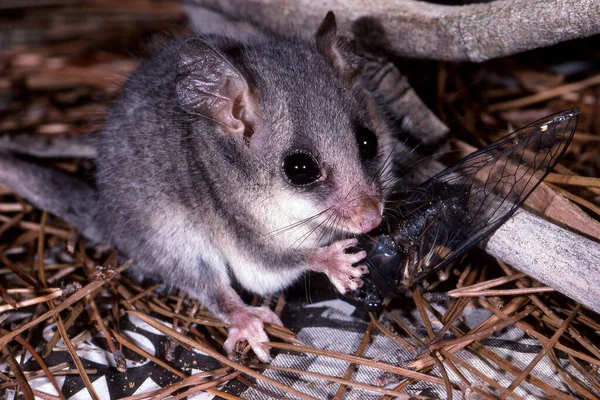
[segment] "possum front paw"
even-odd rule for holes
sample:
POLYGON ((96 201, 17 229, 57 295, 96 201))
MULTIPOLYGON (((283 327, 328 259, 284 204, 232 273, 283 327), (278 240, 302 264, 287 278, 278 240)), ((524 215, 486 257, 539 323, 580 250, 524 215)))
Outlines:
POLYGON ((316 249, 309 259, 310 269, 316 271, 325 273, 331 282, 342 295, 348 290, 355 290, 363 285, 362 276, 368 272, 367 266, 353 266, 353 264, 358 263, 366 257, 366 252, 362 251, 355 253, 346 253, 347 249, 358 246, 358 239, 348 239, 335 242, 329 246, 316 249))
POLYGON ((269 351, 260 343, 270 341, 264 330, 264 322, 282 326, 282 322, 276 314, 268 308, 264 307, 251 307, 247 306, 239 309, 230 314, 227 322, 229 323, 228 333, 228 337, 224 344, 224 348, 229 358, 233 359, 237 358, 237 347, 246 340, 261 362, 269 362, 271 359, 269 351))

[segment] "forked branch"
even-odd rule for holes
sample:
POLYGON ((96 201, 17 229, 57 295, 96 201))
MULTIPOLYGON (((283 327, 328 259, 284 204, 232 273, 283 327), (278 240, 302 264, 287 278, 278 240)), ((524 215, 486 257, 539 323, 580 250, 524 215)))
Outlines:
MULTIPOLYGON (((350 35, 357 27, 356 22, 366 17, 377 21, 386 32, 386 42, 390 50, 402 56, 419 58, 454 61, 480 61, 509 55, 574 39, 586 37, 600 33, 600 2, 596 0, 497 0, 493 2, 460 6, 446 6, 411 0, 387 0, 367 2, 358 0, 339 1, 335 0, 314 1, 310 0, 195 0, 184 0, 190 9, 193 4, 222 13, 233 19, 250 22, 281 34, 314 33, 328 10, 335 11, 341 34, 350 35)), ((361 36, 370 32, 361 30, 361 36)))

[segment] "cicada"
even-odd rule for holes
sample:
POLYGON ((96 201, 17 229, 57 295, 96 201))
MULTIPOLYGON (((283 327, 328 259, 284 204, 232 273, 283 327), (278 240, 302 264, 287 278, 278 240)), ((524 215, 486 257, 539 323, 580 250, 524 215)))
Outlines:
POLYGON ((552 115, 534 122, 460 160, 457 164, 442 171, 418 187, 396 191, 387 206, 383 221, 377 229, 359 238, 359 248, 367 252, 365 263, 370 273, 363 277, 364 283, 362 287, 347 294, 350 299, 362 303, 368 311, 380 310, 384 297, 398 295, 430 274, 446 266, 470 248, 487 237, 514 214, 560 159, 571 141, 576 128, 579 109, 575 108, 552 115))

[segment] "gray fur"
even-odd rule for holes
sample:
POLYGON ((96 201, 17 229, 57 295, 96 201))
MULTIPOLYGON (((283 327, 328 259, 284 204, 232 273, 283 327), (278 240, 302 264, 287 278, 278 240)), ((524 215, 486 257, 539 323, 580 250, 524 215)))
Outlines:
POLYGON ((339 245, 337 255, 326 245, 341 236, 364 232, 379 220, 389 172, 382 164, 389 162, 394 140, 370 95, 352 85, 357 60, 343 64, 349 50, 335 41, 335 19, 330 15, 316 40, 258 35, 242 43, 230 38, 215 36, 173 42, 131 74, 98 139, 97 170, 97 190, 74 179, 7 156, 0 155, 0 181, 38 205, 64 218, 91 239, 108 241, 135 260, 139 272, 186 291, 232 326, 226 348, 230 355, 234 342, 246 338, 263 361, 269 356, 255 341, 266 341, 261 322, 280 323, 272 313, 246 307, 232 288, 233 280, 249 291, 264 295, 285 288, 308 269, 326 272, 343 292, 346 284, 356 284, 364 271, 350 267, 359 255, 346 255, 339 245), (286 155, 295 150, 311 152, 319 162, 322 179, 306 187, 293 186, 283 177, 282 164, 286 155), (358 125, 375 131, 379 145, 376 158, 361 159, 356 134, 358 125))
POLYGON ((282 288, 306 269, 306 251, 283 246, 266 231, 255 210, 275 191, 289 190, 292 196, 307 197, 316 203, 324 202, 341 174, 352 173, 374 180, 379 166, 366 167, 360 163, 353 126, 354 119, 367 119, 348 87, 311 42, 292 38, 268 37, 255 43, 242 44, 220 38, 213 39, 258 94, 260 127, 247 144, 223 131, 219 125, 205 118, 185 113, 180 107, 174 88, 178 79, 176 63, 182 42, 173 43, 135 72, 124 87, 121 97, 110 114, 100 140, 98 167, 98 184, 102 206, 101 217, 107 238, 136 260, 140 267, 169 283, 192 292, 210 308, 215 309, 216 287, 230 284, 226 270, 231 252, 237 252, 236 257, 248 261, 248 267, 261 264, 265 269, 257 274, 273 271, 281 275, 281 284, 268 284, 269 288, 245 287, 260 293, 282 288), (332 166, 332 180, 313 190, 292 187, 283 181, 280 171, 284 153, 293 147, 311 151, 325 164, 332 166), (159 231, 153 224, 172 211, 187 225, 159 231), (192 259, 181 256, 183 246, 197 251, 192 259), (183 231, 195 235, 193 239, 182 237, 183 231))
POLYGON ((100 241, 102 236, 96 220, 96 216, 98 196, 96 190, 78 179, 69 176, 63 173, 36 165, 16 158, 6 153, 0 153, 0 182, 15 192, 20 194, 37 207, 48 211, 59 216, 75 227, 85 236, 93 241, 100 241))

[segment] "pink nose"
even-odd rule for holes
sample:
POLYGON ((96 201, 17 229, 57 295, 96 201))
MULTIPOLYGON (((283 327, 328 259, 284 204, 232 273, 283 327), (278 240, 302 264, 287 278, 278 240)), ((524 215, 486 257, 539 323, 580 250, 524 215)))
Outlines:
POLYGON ((377 227, 381 222, 382 216, 380 211, 375 209, 368 209, 362 216, 362 221, 360 221, 360 229, 362 233, 367 233, 371 231, 377 227))
POLYGON ((358 214, 357 223, 359 230, 363 233, 367 233, 373 230, 381 223, 382 219, 383 206, 381 202, 377 199, 373 198, 366 198, 363 203, 360 211, 358 214))

